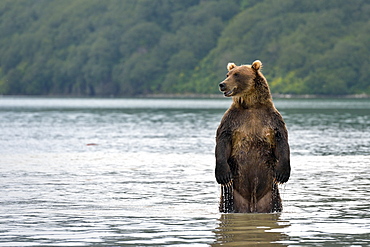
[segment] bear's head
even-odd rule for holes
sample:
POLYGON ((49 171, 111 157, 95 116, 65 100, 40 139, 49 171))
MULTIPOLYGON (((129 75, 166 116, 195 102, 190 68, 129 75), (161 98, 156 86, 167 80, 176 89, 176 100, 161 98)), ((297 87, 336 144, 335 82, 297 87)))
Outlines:
POLYGON ((256 91, 256 87, 261 81, 261 80, 265 81, 265 79, 260 71, 262 67, 261 61, 257 60, 250 65, 245 65, 237 66, 233 63, 228 63, 227 67, 228 71, 227 76, 226 74, 226 79, 219 84, 219 88, 221 92, 223 92, 226 97, 237 96, 241 97, 249 95, 256 91))

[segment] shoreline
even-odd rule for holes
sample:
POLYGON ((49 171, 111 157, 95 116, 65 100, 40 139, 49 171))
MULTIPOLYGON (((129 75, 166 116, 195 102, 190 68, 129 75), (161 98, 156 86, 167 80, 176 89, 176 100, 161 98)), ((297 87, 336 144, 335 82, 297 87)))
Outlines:
MULTIPOLYGON (((109 96, 105 95, 89 96, 67 95, 0 95, 0 98, 72 98, 70 99, 77 98, 100 98, 104 99, 109 98, 115 99, 134 98, 143 98, 162 99, 166 98, 173 99, 210 99, 227 98, 220 94, 191 94, 186 93, 184 94, 150 94, 131 96, 109 96)), ((325 99, 323 98, 329 99, 333 98, 334 99, 366 99, 370 98, 370 95, 364 93, 362 94, 335 95, 332 95, 304 94, 300 95, 294 94, 272 94, 273 99, 325 99)))
MULTIPOLYGON (((370 98, 370 95, 366 94, 359 94, 337 95, 327 95, 305 94, 299 95, 291 94, 272 94, 272 97, 276 99, 314 99, 319 98, 317 99, 324 98, 337 98, 358 99, 365 99, 370 98)), ((146 95, 142 95, 132 98, 191 98, 202 98, 206 99, 208 98, 212 99, 216 98, 226 98, 221 94, 148 94, 146 95)))

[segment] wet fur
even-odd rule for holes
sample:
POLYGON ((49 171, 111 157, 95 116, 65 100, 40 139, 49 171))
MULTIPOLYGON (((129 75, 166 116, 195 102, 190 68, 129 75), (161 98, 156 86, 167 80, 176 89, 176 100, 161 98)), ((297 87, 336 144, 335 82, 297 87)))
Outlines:
POLYGON ((223 92, 232 92, 233 103, 224 115, 217 131, 216 140, 216 181, 223 185, 232 183, 232 196, 221 195, 220 212, 226 212, 261 213, 278 212, 282 210, 282 206, 277 184, 286 182, 290 175, 290 158, 287 131, 283 119, 274 106, 267 82, 260 70, 262 64, 259 62, 258 66, 251 65, 235 66, 228 64, 229 73, 223 83, 223 92))

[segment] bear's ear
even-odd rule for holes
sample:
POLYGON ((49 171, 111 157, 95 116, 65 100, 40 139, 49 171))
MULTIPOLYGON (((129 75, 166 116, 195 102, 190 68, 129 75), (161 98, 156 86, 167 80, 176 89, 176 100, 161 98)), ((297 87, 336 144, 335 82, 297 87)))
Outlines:
POLYGON ((227 66, 228 71, 229 71, 236 67, 237 66, 233 63, 228 63, 227 66))
POLYGON ((252 68, 256 70, 260 70, 262 67, 262 62, 259 60, 257 60, 252 63, 252 68))

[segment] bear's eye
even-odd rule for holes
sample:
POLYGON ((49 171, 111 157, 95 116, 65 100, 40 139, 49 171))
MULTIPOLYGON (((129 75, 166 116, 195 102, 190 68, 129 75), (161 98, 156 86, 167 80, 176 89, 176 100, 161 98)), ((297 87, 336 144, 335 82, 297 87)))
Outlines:
POLYGON ((239 73, 234 73, 235 78, 236 77, 239 77, 239 73))

